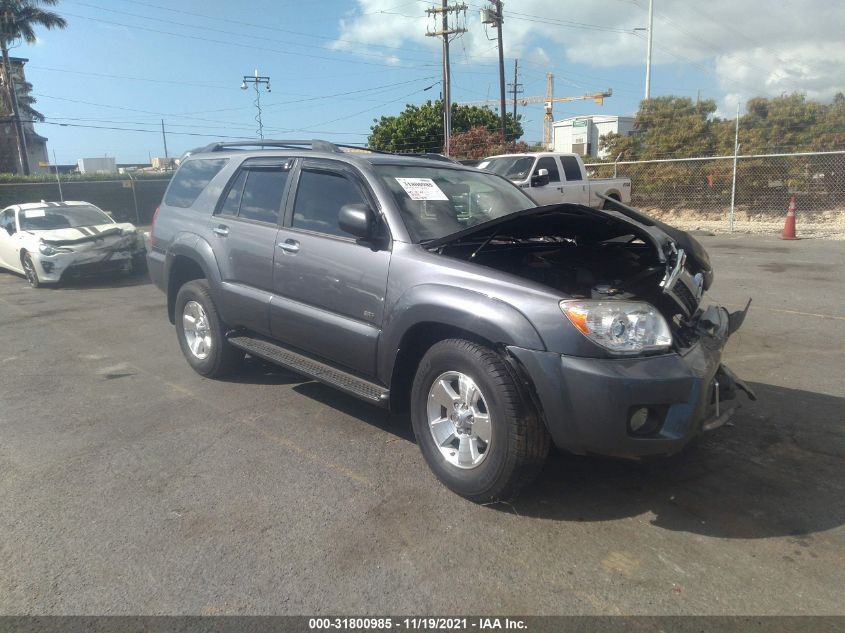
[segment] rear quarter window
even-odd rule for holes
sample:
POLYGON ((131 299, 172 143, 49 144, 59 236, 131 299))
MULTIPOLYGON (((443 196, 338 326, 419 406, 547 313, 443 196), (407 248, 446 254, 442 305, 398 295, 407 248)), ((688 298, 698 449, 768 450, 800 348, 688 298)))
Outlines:
POLYGON ((184 162, 174 176, 164 199, 165 205, 186 208, 190 207, 209 183, 222 169, 229 159, 195 159, 184 162))

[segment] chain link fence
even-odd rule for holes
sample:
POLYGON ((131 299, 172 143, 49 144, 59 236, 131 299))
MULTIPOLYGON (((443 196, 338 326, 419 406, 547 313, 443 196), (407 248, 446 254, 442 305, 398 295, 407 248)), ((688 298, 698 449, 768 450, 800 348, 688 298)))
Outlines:
POLYGON ((61 180, 61 196, 57 181, 14 183, 0 183, 0 209, 15 204, 45 201, 73 200, 89 202, 111 213, 116 221, 146 225, 150 223, 155 210, 159 206, 170 179, 169 177, 157 178, 143 178, 108 180, 61 180))
POLYGON ((632 205, 658 218, 684 228, 693 227, 719 231, 730 230, 757 232, 773 232, 782 227, 790 199, 794 195, 797 201, 799 233, 803 227, 806 236, 845 237, 845 151, 839 152, 805 153, 737 156, 735 172, 733 156, 588 164, 588 170, 592 177, 629 177, 632 182, 632 205))

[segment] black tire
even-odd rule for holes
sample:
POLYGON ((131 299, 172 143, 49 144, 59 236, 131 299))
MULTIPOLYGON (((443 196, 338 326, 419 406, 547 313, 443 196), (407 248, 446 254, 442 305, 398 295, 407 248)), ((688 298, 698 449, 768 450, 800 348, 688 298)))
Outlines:
POLYGON ((41 284, 36 268, 29 253, 25 253, 22 258, 22 265, 24 269, 24 273, 30 286, 33 288, 39 288, 41 284))
MULTIPOLYGON (((607 197, 617 202, 621 201, 620 200, 619 197, 615 194, 612 194, 607 197)), ((604 210, 609 208, 608 201, 604 200, 602 203, 601 209, 604 210)))
POLYGON ((523 395, 512 369, 500 355, 486 347, 463 339, 449 339, 437 343, 429 349, 420 362, 412 387, 411 400, 411 417, 415 436, 428 465, 441 482, 454 492, 476 502, 487 502, 511 499, 522 487, 534 480, 544 463, 550 448, 550 437, 542 421, 523 395), (437 445, 430 429, 427 406, 430 390, 439 376, 449 372, 459 372, 471 378, 483 395, 490 420, 491 441, 485 450, 489 452, 478 465, 469 469, 462 468, 449 462, 437 445))
POLYGON ((175 307, 175 323, 178 341, 186 360, 197 373, 210 378, 222 377, 231 373, 241 365, 244 357, 244 352, 230 345, 225 339, 226 326, 222 321, 210 294, 208 283, 204 278, 186 282, 178 291, 175 307), (205 313, 212 341, 205 358, 200 358, 192 352, 185 333, 183 316, 186 304, 191 301, 199 303, 205 313))

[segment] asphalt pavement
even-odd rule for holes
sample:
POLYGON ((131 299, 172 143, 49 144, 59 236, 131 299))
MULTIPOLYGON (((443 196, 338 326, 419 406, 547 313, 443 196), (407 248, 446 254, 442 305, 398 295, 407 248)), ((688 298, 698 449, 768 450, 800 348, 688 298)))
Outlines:
POLYGON ((199 377, 185 363, 165 313, 165 297, 143 278, 78 282, 56 289, 31 289, 16 275, 0 272, 0 614, 845 614, 845 242, 720 236, 701 238, 715 262, 716 280, 711 296, 734 310, 753 297, 749 318, 727 346, 726 363, 757 390, 759 402, 744 402, 732 425, 714 431, 674 458, 636 463, 554 454, 537 483, 512 504, 475 505, 447 491, 429 472, 413 440, 409 422, 270 365, 252 360, 234 380, 216 382, 199 377))

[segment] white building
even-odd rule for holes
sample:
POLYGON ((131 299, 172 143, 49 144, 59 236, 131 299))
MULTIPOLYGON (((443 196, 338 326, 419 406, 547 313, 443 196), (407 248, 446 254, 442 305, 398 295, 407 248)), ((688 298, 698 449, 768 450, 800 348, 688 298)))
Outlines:
POLYGON ((77 162, 77 168, 80 173, 118 173, 115 157, 94 157, 92 158, 80 158, 77 162))
POLYGON ((554 152, 574 153, 584 156, 606 158, 606 153, 599 150, 599 138, 609 133, 616 133, 628 136, 632 134, 635 118, 631 116, 594 115, 573 117, 553 122, 554 152))

